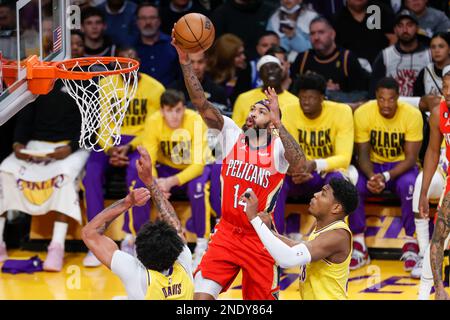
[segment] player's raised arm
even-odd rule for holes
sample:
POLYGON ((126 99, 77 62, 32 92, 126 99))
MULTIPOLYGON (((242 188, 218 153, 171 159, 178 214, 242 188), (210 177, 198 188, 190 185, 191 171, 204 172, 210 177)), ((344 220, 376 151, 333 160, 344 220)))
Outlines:
POLYGON ((140 188, 131 191, 125 198, 116 202, 102 211, 82 229, 82 239, 91 252, 93 252, 99 261, 109 268, 111 268, 111 263, 114 252, 119 249, 118 248, 117 244, 111 239, 104 235, 105 231, 112 222, 119 216, 134 206, 142 206, 150 199, 150 192, 145 188, 140 188))
POLYGON ((172 29, 172 44, 178 52, 179 59, 186 87, 191 101, 198 111, 209 128, 212 128, 222 130, 224 122, 223 117, 219 110, 214 107, 205 97, 205 94, 200 82, 195 74, 190 60, 188 55, 181 47, 177 45, 174 35, 174 31, 172 29))
POLYGON ((158 210, 160 217, 175 228, 182 240, 186 243, 183 233, 182 226, 173 207, 167 199, 159 188, 156 182, 152 176, 152 164, 150 156, 146 149, 142 146, 138 146, 137 149, 140 154, 140 158, 136 162, 136 166, 138 173, 138 175, 141 180, 146 186, 149 191, 150 191, 153 203, 158 210))
POLYGON ((300 146, 295 140, 282 123, 281 121, 279 104, 278 103, 278 97, 275 90, 269 87, 265 92, 270 104, 270 113, 271 121, 275 128, 278 129, 279 135, 283 144, 285 151, 284 155, 289 164, 289 168, 291 172, 303 172, 305 167, 306 159, 304 152, 300 146))

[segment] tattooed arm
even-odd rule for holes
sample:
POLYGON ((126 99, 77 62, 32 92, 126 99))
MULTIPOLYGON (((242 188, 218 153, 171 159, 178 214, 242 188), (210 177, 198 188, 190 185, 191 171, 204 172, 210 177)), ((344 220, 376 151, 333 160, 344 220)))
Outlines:
POLYGON ((270 104, 270 111, 271 121, 275 128, 278 129, 279 135, 285 150, 284 156, 289 164, 289 172, 304 172, 306 163, 306 158, 304 152, 300 146, 295 140, 282 123, 280 117, 280 111, 277 94, 273 88, 268 88, 265 92, 270 104))
POLYGON ((151 194, 153 204, 155 205, 158 210, 160 218, 162 219, 174 227, 177 231, 182 240, 186 243, 183 233, 182 226, 173 207, 164 195, 153 178, 152 175, 152 164, 150 156, 146 149, 142 146, 138 146, 137 149, 140 154, 140 158, 136 162, 136 166, 138 173, 138 175, 142 182, 144 183, 151 194))
POLYGON ((199 80, 193 70, 191 61, 189 58, 187 53, 182 50, 176 43, 175 38, 172 31, 172 44, 178 52, 180 65, 182 70, 185 83, 191 102, 197 109, 208 127, 214 129, 222 130, 224 123, 223 117, 219 110, 216 108, 206 99, 204 91, 199 80))
POLYGON ((445 241, 448 236, 450 232, 450 192, 445 195, 445 196, 441 207, 438 212, 438 216, 435 227, 430 247, 430 257, 436 294, 435 296, 436 300, 448 300, 449 297, 444 288, 442 277, 442 268, 444 256, 444 247, 445 241))
POLYGON ((117 244, 111 239, 104 235, 105 231, 112 222, 119 216, 135 205, 140 206, 144 205, 150 199, 150 192, 145 188, 140 188, 132 191, 123 199, 116 202, 101 212, 82 229, 82 239, 91 252, 107 267, 111 269, 111 261, 114 253, 118 248, 117 244))

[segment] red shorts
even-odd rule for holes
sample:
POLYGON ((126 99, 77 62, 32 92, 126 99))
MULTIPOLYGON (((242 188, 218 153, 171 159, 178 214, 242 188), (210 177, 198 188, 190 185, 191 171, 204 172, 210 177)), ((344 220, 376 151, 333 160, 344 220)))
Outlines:
POLYGON ((222 286, 222 292, 226 292, 242 268, 242 292, 244 300, 277 300, 279 293, 279 269, 275 262, 263 245, 255 231, 252 229, 244 229, 236 227, 227 222, 222 218, 211 238, 208 248, 201 261, 196 272, 201 270, 203 278, 213 280, 222 286))

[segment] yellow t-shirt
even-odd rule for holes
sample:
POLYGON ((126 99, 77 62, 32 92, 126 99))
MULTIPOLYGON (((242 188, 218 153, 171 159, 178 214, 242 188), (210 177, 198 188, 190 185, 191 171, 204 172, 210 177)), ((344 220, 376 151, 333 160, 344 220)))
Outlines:
MULTIPOLYGON (((261 88, 256 88, 239 95, 234 105, 233 110, 232 119, 240 128, 244 125, 250 111, 252 105, 259 101, 267 98, 261 88)), ((301 112, 299 104, 299 98, 286 90, 284 90, 278 97, 279 104, 282 115, 282 122, 286 129, 291 135, 295 136, 296 134, 295 130, 291 121, 299 117, 301 112)))
POLYGON ((135 147, 140 143, 146 148, 152 158, 153 166, 153 174, 156 178, 157 174, 155 166, 156 162, 178 169, 182 171, 176 175, 181 185, 201 175, 203 171, 205 163, 205 157, 210 151, 207 144, 207 128, 203 120, 200 115, 192 110, 186 109, 181 126, 175 130, 171 129, 166 123, 160 110, 147 118, 145 123, 144 130, 141 134, 132 140, 130 144, 135 147))
MULTIPOLYGON (((120 131, 121 135, 127 135, 136 136, 140 134, 143 130, 146 117, 158 111, 160 107, 160 98, 165 89, 163 85, 155 79, 143 73, 139 73, 139 79, 135 95, 130 101, 124 117, 120 131)), ((106 97, 111 97, 110 90, 116 91, 118 99, 119 98, 123 97, 124 91, 123 84, 123 80, 121 76, 116 75, 107 77, 111 79, 104 79, 100 80, 100 85, 106 81, 114 85, 108 85, 104 87, 104 92, 100 93, 106 97)), ((104 142, 100 139, 100 145, 104 147, 104 142)), ((109 105, 109 101, 105 103, 109 105)))
POLYGON ((351 108, 345 104, 328 101, 322 102, 322 111, 319 117, 315 119, 308 119, 301 110, 299 117, 293 120, 297 132, 295 138, 303 149, 308 160, 325 159, 327 163, 327 167, 325 171, 330 171, 338 169, 347 169, 350 164, 352 155, 354 140, 354 136, 353 117, 351 108))
MULTIPOLYGON (((349 274, 349 268, 352 254, 351 250, 349 254, 344 262, 337 264, 324 259, 313 262, 305 266, 301 266, 300 271, 300 295, 302 300, 344 300, 348 299, 347 289, 349 274)), ((314 230, 309 237, 309 241, 313 240, 323 233, 338 229, 343 229, 348 231, 350 235, 352 234, 347 224, 343 221, 337 221, 319 230, 314 230)), ((350 244, 352 243, 352 239, 350 239, 350 244)))
POLYGON ((175 262, 168 275, 165 275, 159 272, 149 269, 148 274, 150 277, 146 283, 150 283, 148 287, 145 299, 148 300, 193 300, 194 292, 194 286, 193 282, 185 270, 179 262, 175 262))
POLYGON ((392 119, 388 119, 382 116, 379 112, 378 104, 376 100, 372 100, 359 107, 355 112, 354 116, 355 134, 355 143, 362 143, 369 142, 371 146, 370 156, 370 160, 376 163, 397 162, 405 159, 404 146, 404 141, 413 142, 418 142, 423 140, 423 121, 419 110, 408 103, 398 101, 398 108, 395 115, 392 119))

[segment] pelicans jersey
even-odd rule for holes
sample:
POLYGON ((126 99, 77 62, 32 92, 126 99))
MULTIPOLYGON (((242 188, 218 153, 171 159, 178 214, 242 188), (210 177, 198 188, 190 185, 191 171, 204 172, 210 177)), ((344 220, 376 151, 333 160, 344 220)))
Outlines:
POLYGON ((222 287, 222 292, 227 290, 241 270, 244 270, 242 277, 242 292, 244 300, 273 300, 278 298, 279 286, 279 274, 277 265, 264 246, 246 216, 246 204, 240 201, 240 197, 249 189, 253 190, 259 199, 259 211, 273 212, 278 193, 282 185, 284 176, 288 168, 288 164, 284 156, 284 149, 280 138, 272 136, 270 143, 263 147, 253 148, 247 143, 241 129, 230 118, 224 117, 224 125, 218 139, 223 155, 221 178, 222 194, 222 216, 212 236, 206 252, 196 272, 200 271, 203 278, 215 281, 222 287))
MULTIPOLYGON (((313 262, 307 265, 301 266, 300 271, 300 295, 303 300, 343 300, 348 298, 347 291, 349 272, 349 267, 352 253, 351 251, 344 262, 337 264, 324 259, 313 262)), ((309 237, 309 241, 313 240, 323 233, 338 229, 343 229, 348 231, 350 235, 352 234, 347 224, 343 221, 337 221, 319 230, 314 230, 309 237)), ((352 238, 349 242, 352 243, 352 238)))
POLYGON ((169 269, 166 275, 162 273, 152 270, 147 270, 148 274, 148 280, 147 278, 148 287, 146 296, 146 300, 193 300, 194 288, 193 280, 191 280, 192 276, 189 276, 184 268, 176 261, 172 268, 169 269))

